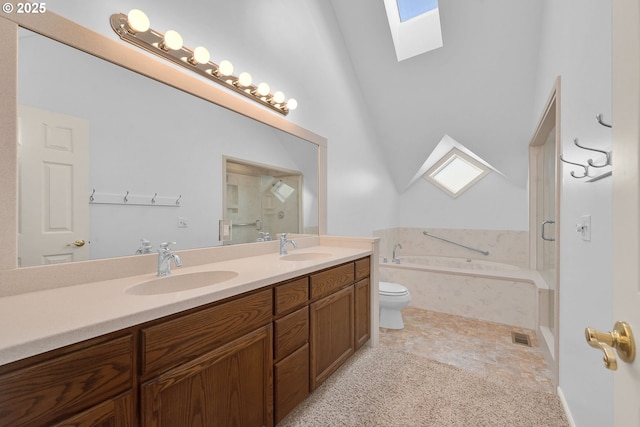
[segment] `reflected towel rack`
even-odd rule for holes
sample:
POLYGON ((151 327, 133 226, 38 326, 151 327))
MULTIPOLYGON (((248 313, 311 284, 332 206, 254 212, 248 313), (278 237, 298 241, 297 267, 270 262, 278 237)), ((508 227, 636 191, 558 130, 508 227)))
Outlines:
POLYGON ((173 196, 158 196, 157 192, 152 195, 135 195, 127 190, 125 194, 103 193, 96 193, 96 189, 93 189, 89 197, 89 204, 116 205, 143 206, 174 207, 180 207, 181 194, 177 197, 173 196))
POLYGON ((232 227, 238 227, 251 226, 255 226, 257 230, 261 230, 262 228, 262 221, 258 219, 254 222, 250 223, 232 223, 232 227))
POLYGON ((424 235, 438 239, 454 245, 456 245, 472 251, 478 252, 486 256, 487 256, 491 253, 490 252, 468 246, 452 241, 442 237, 431 234, 427 231, 423 231, 424 235))

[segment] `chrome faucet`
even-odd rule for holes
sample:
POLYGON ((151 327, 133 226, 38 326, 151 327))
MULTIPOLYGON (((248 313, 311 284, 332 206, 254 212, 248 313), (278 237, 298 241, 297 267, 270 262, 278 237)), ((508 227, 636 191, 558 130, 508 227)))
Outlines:
POLYGON ((152 246, 149 240, 142 238, 141 241, 141 245, 137 250, 135 254, 148 254, 152 252, 152 246))
POLYGON ((398 243, 393 246, 392 255, 392 262, 398 264, 400 264, 400 259, 396 258, 396 249, 402 249, 402 245, 399 243, 398 243))
POLYGON ((287 244, 292 244, 294 248, 297 248, 297 243, 293 240, 288 240, 287 237, 287 233, 282 233, 280 236, 280 255, 287 255, 287 244))
POLYGON ((179 256, 171 251, 169 245, 177 243, 175 242, 163 242, 165 243, 160 243, 158 251, 158 267, 157 276, 166 276, 171 274, 170 264, 170 260, 173 259, 176 267, 182 267, 182 262, 179 256))

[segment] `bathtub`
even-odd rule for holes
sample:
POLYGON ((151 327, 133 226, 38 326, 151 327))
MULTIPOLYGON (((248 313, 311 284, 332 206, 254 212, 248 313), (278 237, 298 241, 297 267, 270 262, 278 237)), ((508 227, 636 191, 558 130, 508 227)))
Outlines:
POLYGON ((430 267, 438 268, 442 267, 466 270, 505 271, 521 270, 516 266, 508 264, 469 258, 464 258, 437 256, 404 256, 399 258, 401 264, 412 264, 430 267))
POLYGON ((399 264, 382 261, 379 265, 379 280, 399 283, 407 287, 412 295, 410 306, 482 320, 495 322, 534 330, 538 329, 538 303, 541 283, 537 272, 512 265, 479 259, 436 256, 401 256, 399 264))

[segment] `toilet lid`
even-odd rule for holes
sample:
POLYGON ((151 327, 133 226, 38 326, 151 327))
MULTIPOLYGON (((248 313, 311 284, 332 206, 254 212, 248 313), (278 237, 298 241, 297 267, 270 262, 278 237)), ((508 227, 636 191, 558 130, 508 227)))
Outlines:
POLYGON ((409 292, 406 287, 397 283, 386 282, 380 281, 379 284, 379 293, 382 295, 405 295, 409 292))

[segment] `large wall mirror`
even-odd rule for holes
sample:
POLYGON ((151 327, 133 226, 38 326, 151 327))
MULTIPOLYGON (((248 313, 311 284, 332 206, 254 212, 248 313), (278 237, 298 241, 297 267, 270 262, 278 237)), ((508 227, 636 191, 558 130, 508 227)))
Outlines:
MULTIPOLYGON (((248 165, 261 165, 264 170, 262 193, 256 194, 277 216, 268 219, 275 232, 314 233, 323 232, 323 152, 326 148, 326 140, 274 115, 272 111, 262 112, 252 106, 242 111, 247 101, 229 98, 232 110, 239 104, 242 114, 212 103, 220 90, 194 77, 160 63, 151 66, 170 70, 165 81, 158 72, 149 78, 148 63, 157 61, 95 33, 78 41, 77 49, 63 33, 58 42, 50 27, 59 29, 65 18, 52 14, 35 20, 26 18, 18 30, 17 139, 17 266, 30 266, 133 255, 141 248, 143 238, 154 248, 162 241, 175 241, 177 250, 261 241, 264 220, 251 213, 252 195, 227 200, 229 184, 228 158, 248 165), (242 223, 257 220, 259 227, 243 229, 244 238, 227 241, 220 234, 220 220, 242 223), (274 185, 286 180, 296 192, 295 198, 281 201, 273 191, 274 185), (94 40, 101 40, 96 53, 90 49, 94 40), (269 171, 292 171, 289 175, 278 175, 269 171)), ((64 30, 69 34, 89 31, 79 27, 64 30)))

